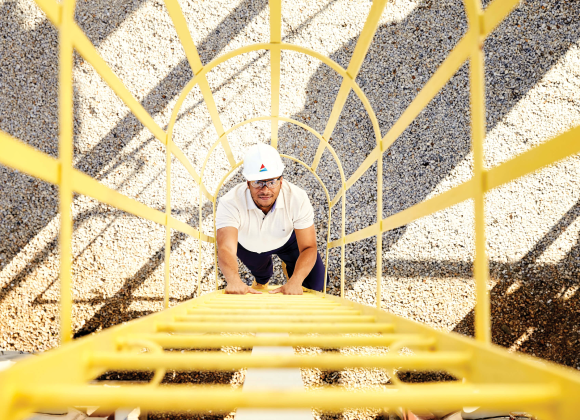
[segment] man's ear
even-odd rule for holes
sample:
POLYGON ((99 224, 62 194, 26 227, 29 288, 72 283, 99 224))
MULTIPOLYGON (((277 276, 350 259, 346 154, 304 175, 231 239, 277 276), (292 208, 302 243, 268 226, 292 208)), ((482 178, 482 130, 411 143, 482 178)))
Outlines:
POLYGON ((250 181, 246 181, 247 183, 247 187, 250 188, 250 181))

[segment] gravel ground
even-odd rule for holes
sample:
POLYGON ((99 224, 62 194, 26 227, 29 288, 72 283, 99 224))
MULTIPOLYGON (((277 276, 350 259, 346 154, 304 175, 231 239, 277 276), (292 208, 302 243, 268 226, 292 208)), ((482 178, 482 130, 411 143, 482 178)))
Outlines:
MULTIPOLYGON (((575 156, 498 189, 487 195, 488 249, 490 255, 493 339, 499 345, 580 369, 579 343, 580 191, 575 187, 580 171, 579 157, 575 156)), ((487 106, 486 166, 494 166, 580 123, 580 6, 576 1, 523 1, 485 42, 487 106)), ((8 168, 0 167, 0 350, 44 351, 58 345, 58 189, 8 168)), ((78 195, 74 202, 74 327, 77 337, 162 309, 164 228, 78 195)), ((473 203, 469 201, 383 234, 382 308, 397 314, 442 330, 473 334, 473 203)), ((103 57, 160 125, 166 127, 177 96, 193 75, 161 0, 79 1, 75 18, 103 57)), ((376 113, 383 136, 468 28, 461 0, 390 1, 387 5, 378 30, 357 80, 376 113)), ((129 112, 87 62, 75 56, 75 166, 106 185, 161 211, 165 210, 164 148, 129 112)), ((470 178, 472 171, 469 134, 468 66, 464 65, 383 157, 383 218, 440 193, 470 178)), ((53 156, 57 157, 57 32, 31 0, 0 1, 0 129, 53 156)), ((347 66, 371 4, 369 0, 302 1, 283 2, 283 40, 309 48, 347 66)), ((268 1, 180 1, 203 63, 249 43, 268 41, 268 1)), ((243 120, 271 113, 269 54, 253 51, 217 67, 207 75, 225 129, 243 120)), ((342 80, 320 61, 294 52, 282 52, 281 113, 323 131, 342 80)), ((214 289, 213 246, 203 245, 201 256, 196 241, 174 231, 172 235, 172 305, 214 289), (203 268, 201 290, 196 290, 199 259, 203 268)), ((357 96, 351 93, 331 140, 348 178, 377 143, 368 117, 357 96)), ((175 125, 174 139, 199 171, 216 134, 200 92, 196 87, 188 94, 175 125)), ((375 238, 346 246, 346 297, 361 303, 375 305, 375 238)), ((180 163, 172 160, 172 215, 210 234, 213 228, 211 203, 199 201, 199 190, 180 163)), ((376 222, 376 164, 347 192, 347 234, 376 222)), ((307 190, 314 205, 320 250, 325 248, 328 208, 323 190, 308 171, 288 161, 287 178, 307 190)), ((382 386, 389 380, 384 372, 349 371, 335 372, 304 372, 307 384, 337 383, 352 388, 382 386)), ((315 137, 300 128, 280 123, 280 150, 311 163, 317 144, 315 137)), ((254 122, 228 135, 236 160, 251 143, 269 141, 269 122, 254 122)), ((230 168, 220 146, 210 157, 203 180, 212 192, 230 168)), ((317 172, 333 197, 340 182, 338 167, 327 150, 317 172)), ((340 251, 330 251, 330 293, 339 294, 340 251)), ((332 240, 340 236, 339 203, 330 226, 332 240)), ((219 192, 220 196, 242 179, 235 173, 219 192)), ((373 418, 374 413, 342 413, 343 418, 373 418)), ((277 261, 275 283, 281 282, 281 269, 277 261)), ((248 283, 252 277, 240 267, 248 283)))

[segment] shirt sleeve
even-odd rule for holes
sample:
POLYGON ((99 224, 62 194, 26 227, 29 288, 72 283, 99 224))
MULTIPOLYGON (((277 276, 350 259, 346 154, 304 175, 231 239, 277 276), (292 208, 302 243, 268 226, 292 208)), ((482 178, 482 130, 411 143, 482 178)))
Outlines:
POLYGON ((309 227, 314 224, 314 219, 313 208, 307 195, 304 192, 304 196, 302 200, 296 216, 293 221, 294 229, 304 229, 309 227))
POLYGON ((216 230, 225 227, 234 227, 240 230, 241 223, 241 219, 239 211, 236 207, 232 201, 223 199, 218 202, 216 213, 216 230))

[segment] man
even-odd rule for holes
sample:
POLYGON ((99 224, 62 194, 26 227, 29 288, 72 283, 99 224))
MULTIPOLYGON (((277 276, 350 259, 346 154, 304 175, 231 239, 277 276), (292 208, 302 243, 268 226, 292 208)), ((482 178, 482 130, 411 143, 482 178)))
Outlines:
POLYGON ((260 289, 264 289, 273 274, 272 254, 277 254, 285 264, 289 278, 286 284, 269 292, 301 296, 303 287, 320 291, 323 289, 325 268, 318 252, 313 217, 313 208, 305 191, 283 179, 284 166, 277 150, 268 145, 259 144, 250 148, 244 157, 243 174, 247 181, 236 186, 219 200, 216 216, 218 255, 219 265, 227 281, 226 293, 235 294, 258 293, 260 289), (237 258, 241 260, 256 278, 251 288, 239 277, 237 258))

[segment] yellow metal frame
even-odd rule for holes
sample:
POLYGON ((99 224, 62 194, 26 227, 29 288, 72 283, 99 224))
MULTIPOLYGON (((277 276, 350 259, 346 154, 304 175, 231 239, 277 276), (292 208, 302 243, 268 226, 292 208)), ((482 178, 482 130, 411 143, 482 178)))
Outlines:
POLYGON ((574 370, 525 356, 509 354, 505 350, 458 335, 434 330, 412 321, 334 296, 309 291, 302 296, 264 295, 233 296, 217 291, 137 320, 113 327, 95 335, 84 337, 41 356, 21 362, 0 374, 0 419, 21 419, 36 408, 60 408, 68 406, 99 406, 104 409, 138 406, 144 411, 163 410, 223 411, 243 407, 279 408, 286 407, 315 407, 327 410, 369 407, 383 409, 402 407, 417 410, 433 409, 454 410, 466 406, 482 406, 499 410, 527 410, 546 420, 575 419, 579 404, 576 397, 580 392, 580 377, 574 370), (243 392, 226 387, 202 386, 158 385, 166 370, 236 370, 244 367, 296 367, 338 370, 348 368, 382 368, 392 370, 444 370, 464 380, 447 384, 425 385, 402 384, 395 380, 388 390, 357 393, 332 387, 314 391, 288 392, 257 391, 243 392), (227 346, 289 346, 335 348, 358 346, 388 346, 392 351, 382 356, 362 356, 330 355, 283 357, 260 357, 206 351, 227 346), (107 371, 120 370, 155 371, 154 377, 148 384, 107 387, 93 380, 107 371), (257 332, 294 332, 288 336, 225 335, 221 332, 257 332), (165 352, 161 349, 197 349, 207 352, 165 352), (413 355, 401 355, 395 350, 404 347, 412 349, 413 355), (223 323, 223 314, 227 312, 229 320, 223 323), (264 315, 273 318, 264 323, 264 315))
POLYGON ((377 118, 367 98, 355 81, 379 23, 386 0, 375 0, 347 68, 312 50, 281 42, 281 0, 270 0, 270 42, 245 46, 219 57, 203 66, 177 0, 164 0, 194 75, 177 99, 167 131, 161 129, 100 56, 74 20, 75 0, 35 0, 59 32, 59 115, 60 119, 59 158, 55 159, 0 131, 0 163, 59 186, 61 225, 60 233, 61 341, 64 345, 42 356, 24 361, 0 374, 0 419, 20 419, 35 409, 79 405, 101 406, 107 408, 138 406, 145 410, 229 410, 239 407, 316 407, 330 411, 348 407, 406 407, 412 409, 455 409, 465 406, 483 406, 493 409, 525 409, 545 419, 575 419, 580 409, 580 375, 573 370, 522 356, 512 355, 490 344, 490 318, 484 212, 485 192, 580 152, 580 126, 491 169, 485 169, 483 149, 485 134, 484 63, 482 48, 484 40, 509 13, 519 0, 493 0, 483 11, 479 0, 464 0, 470 28, 390 130, 382 137, 377 118), (271 145, 279 146, 278 125, 281 121, 307 129, 320 140, 311 166, 292 156, 283 156, 304 166, 319 180, 328 201, 330 223, 333 207, 341 200, 341 237, 330 242, 330 225, 327 234, 326 265, 330 248, 341 247, 341 297, 308 291, 302 297, 275 295, 229 296, 217 291, 200 297, 202 242, 215 243, 215 223, 213 238, 201 232, 203 199, 212 201, 214 217, 218 193, 229 176, 241 165, 233 156, 228 139, 230 133, 245 124, 263 120, 271 122, 271 145), (71 242, 73 191, 166 227, 165 249, 164 311, 72 342, 71 242), (476 340, 437 331, 425 326, 381 311, 382 233, 469 199, 474 199, 475 219, 476 340), (166 210, 162 213, 107 187, 73 167, 72 80, 73 47, 92 66, 135 115, 166 148, 166 210), (382 218, 382 156, 467 59, 470 63, 470 87, 474 173, 473 178, 452 189, 391 216, 382 218), (198 369, 227 370, 253 366, 340 369, 349 367, 444 370, 463 380, 451 384, 405 385, 393 377, 392 390, 357 393, 332 388, 305 392, 241 392, 219 387, 159 386, 167 369, 187 370, 198 369), (271 65, 271 115, 246 120, 225 131, 207 80, 207 72, 237 55, 260 50, 269 50, 271 65), (342 83, 323 134, 295 120, 279 115, 281 50, 300 52, 324 62, 342 77, 342 83), (359 97, 370 118, 376 139, 376 146, 350 178, 346 180, 341 163, 329 141, 351 90, 359 97), (212 145, 198 175, 190 161, 172 140, 174 125, 183 102, 194 86, 198 84, 219 137, 212 145), (377 241, 377 272, 376 309, 344 300, 345 245, 375 236, 377 241), (171 228, 200 240, 198 298, 169 309, 170 282, 171 228), (391 354, 380 356, 249 357, 242 355, 164 353, 165 348, 205 349, 226 346, 260 346, 314 346, 333 348, 356 346, 390 346, 391 354), (377 165, 377 222, 346 236, 345 229, 346 192, 376 161, 377 165), (180 161, 200 188, 199 231, 171 216, 171 157, 180 161), (90 381, 110 369, 156 371, 149 384, 108 388, 90 381), (231 167, 212 195, 202 181, 209 155, 219 146, 223 148, 231 167), (333 199, 316 172, 324 151, 328 149, 339 167, 342 187, 333 199), (290 332, 290 336, 219 335, 223 332, 261 332, 290 332), (405 346, 415 350, 412 356, 399 356, 395 350, 405 346), (148 353, 136 354, 135 349, 148 348, 148 353))

